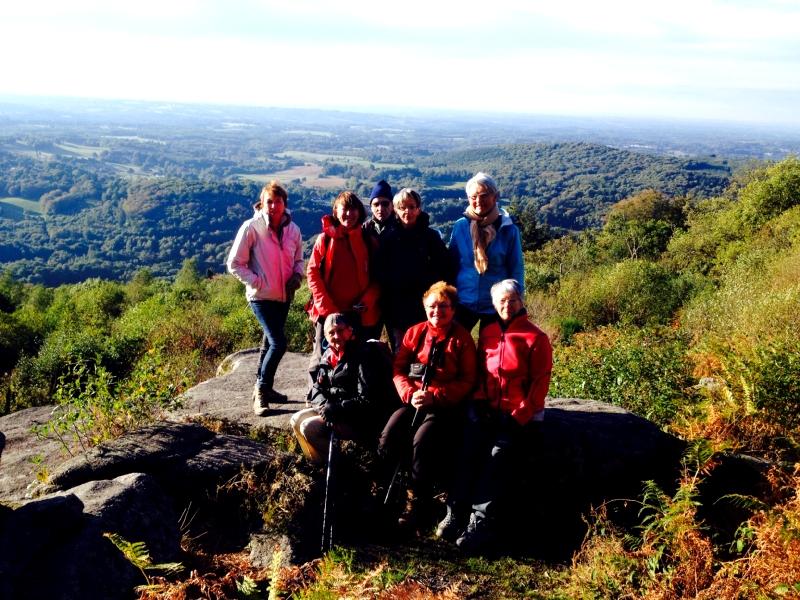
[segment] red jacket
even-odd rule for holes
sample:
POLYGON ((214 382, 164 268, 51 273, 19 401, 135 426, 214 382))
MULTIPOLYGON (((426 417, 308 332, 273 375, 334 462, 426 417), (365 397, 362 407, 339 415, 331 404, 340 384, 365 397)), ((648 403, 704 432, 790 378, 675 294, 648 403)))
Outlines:
POLYGON ((366 308, 361 314, 362 325, 369 326, 377 323, 380 316, 378 304, 379 288, 376 282, 372 280, 370 269, 371 258, 376 248, 376 242, 371 237, 363 235, 361 226, 348 230, 335 225, 329 214, 322 218, 323 232, 317 237, 306 268, 309 289, 311 293, 311 300, 307 308, 310 318, 314 321, 335 312, 350 312, 354 304, 363 304, 366 308), (338 288, 349 290, 348 297, 336 297, 331 292, 334 277, 338 288), (335 260, 337 256, 346 262, 335 260))
POLYGON ((479 392, 475 396, 487 398, 491 407, 512 415, 518 423, 525 424, 535 415, 542 412, 550 381, 552 366, 552 348, 548 336, 528 319, 527 314, 523 313, 513 318, 504 331, 498 321, 485 327, 480 333, 478 353, 481 367, 479 392))
POLYGON ((476 377, 476 349, 470 334, 464 327, 453 320, 448 331, 437 330, 426 321, 413 326, 407 330, 394 361, 393 374, 394 384, 403 403, 408 404, 414 392, 421 388, 421 380, 408 377, 410 363, 420 363, 427 364, 432 338, 438 342, 446 338, 442 361, 437 368, 428 388, 433 394, 434 407, 447 407, 454 406, 463 400, 474 388, 476 377), (421 336, 426 336, 423 342, 421 336))

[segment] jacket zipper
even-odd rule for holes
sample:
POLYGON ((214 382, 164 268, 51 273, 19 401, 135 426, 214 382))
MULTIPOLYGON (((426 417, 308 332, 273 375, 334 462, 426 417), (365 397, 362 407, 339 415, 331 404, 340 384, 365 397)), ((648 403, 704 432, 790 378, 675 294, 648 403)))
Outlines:
POLYGON ((507 383, 504 370, 504 356, 506 340, 505 339, 505 332, 501 332, 500 341, 501 341, 499 362, 498 369, 498 373, 501 384, 500 388, 501 394, 498 400, 498 409, 501 409, 506 392, 507 383))

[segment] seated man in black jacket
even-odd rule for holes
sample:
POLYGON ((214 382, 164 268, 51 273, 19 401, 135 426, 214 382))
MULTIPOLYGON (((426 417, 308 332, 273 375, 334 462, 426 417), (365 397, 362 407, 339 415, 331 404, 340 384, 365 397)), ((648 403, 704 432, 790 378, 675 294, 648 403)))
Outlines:
POLYGON ((342 313, 333 313, 326 318, 323 330, 329 345, 317 366, 310 371, 314 382, 309 392, 310 407, 302 410, 292 416, 290 423, 305 456, 314 464, 324 464, 332 429, 339 439, 365 440, 373 445, 388 416, 400 404, 391 378, 391 364, 385 364, 387 360, 386 353, 379 348, 373 348, 374 342, 363 342, 355 338, 352 327, 342 313))

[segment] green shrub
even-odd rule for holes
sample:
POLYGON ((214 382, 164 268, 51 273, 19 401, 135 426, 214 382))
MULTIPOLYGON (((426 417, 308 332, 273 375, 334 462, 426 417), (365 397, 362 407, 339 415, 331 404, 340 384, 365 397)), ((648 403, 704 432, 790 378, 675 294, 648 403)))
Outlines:
POLYGON ((664 267, 656 263, 640 260, 627 260, 616 264, 599 267, 591 272, 571 275, 563 280, 558 295, 559 309, 563 315, 574 317, 588 327, 619 323, 643 326, 649 324, 665 323, 672 319, 674 311, 681 305, 685 290, 664 267))
POLYGON ((790 157, 755 174, 753 181, 744 187, 739 193, 739 213, 742 224, 750 230, 754 232, 768 221, 794 206, 800 204, 800 160, 796 157, 790 157))
POLYGON ((717 290, 696 295, 687 305, 684 315, 684 327, 698 338, 705 338, 716 343, 737 336, 752 340, 767 339, 777 335, 800 334, 797 317, 798 307, 800 303, 800 246, 787 252, 778 252, 774 249, 756 248, 743 255, 727 269, 717 290))
POLYGON ((664 328, 652 329, 640 329, 605 327, 593 332, 575 334, 573 345, 555 346, 553 376, 549 394, 560 397, 577 397, 613 403, 663 425, 669 424, 672 418, 691 398, 685 392, 693 382, 692 366, 686 356, 687 343, 676 331, 664 328))
POLYGON ((98 363, 90 364, 81 360, 72 365, 60 376, 53 397, 56 407, 50 419, 35 429, 38 435, 59 440, 69 452, 77 443, 84 448, 114 437, 151 421, 160 415, 162 411, 175 405, 177 396, 185 389, 188 381, 187 371, 178 363, 168 360, 158 351, 152 350, 145 354, 134 370, 132 376, 123 380, 118 380, 104 367, 98 363))
POLYGON ((673 270, 684 273, 693 272, 706 275, 715 273, 719 262, 718 255, 721 249, 731 242, 740 239, 742 235, 736 213, 736 205, 732 200, 723 198, 714 198, 701 201, 690 210, 687 217, 687 230, 676 232, 669 241, 665 259, 673 270))
POLYGON ((716 375, 726 382, 732 400, 740 405, 744 413, 758 411, 760 418, 777 424, 790 430, 800 426, 800 338, 796 333, 788 336, 776 336, 753 343, 741 338, 726 341, 723 347, 716 349, 721 362, 721 372, 716 375))
POLYGON ((9 373, 23 354, 31 354, 37 348, 36 332, 26 323, 19 320, 16 315, 0 312, 0 374, 9 373))
POLYGON ((305 281, 296 293, 288 314, 286 326, 286 332, 288 340, 288 347, 290 351, 297 352, 310 352, 312 347, 313 337, 313 332, 310 319, 304 308, 305 304, 310 300, 310 292, 305 281))

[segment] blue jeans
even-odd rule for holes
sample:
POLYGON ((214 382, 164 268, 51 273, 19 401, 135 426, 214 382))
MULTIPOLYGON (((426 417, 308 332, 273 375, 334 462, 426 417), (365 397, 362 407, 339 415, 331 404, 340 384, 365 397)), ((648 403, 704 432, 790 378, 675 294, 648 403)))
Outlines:
POLYGON ((276 372, 280 361, 287 349, 287 343, 285 328, 289 307, 289 303, 285 302, 266 300, 258 300, 248 302, 263 331, 258 367, 257 382, 260 388, 272 389, 276 372))

